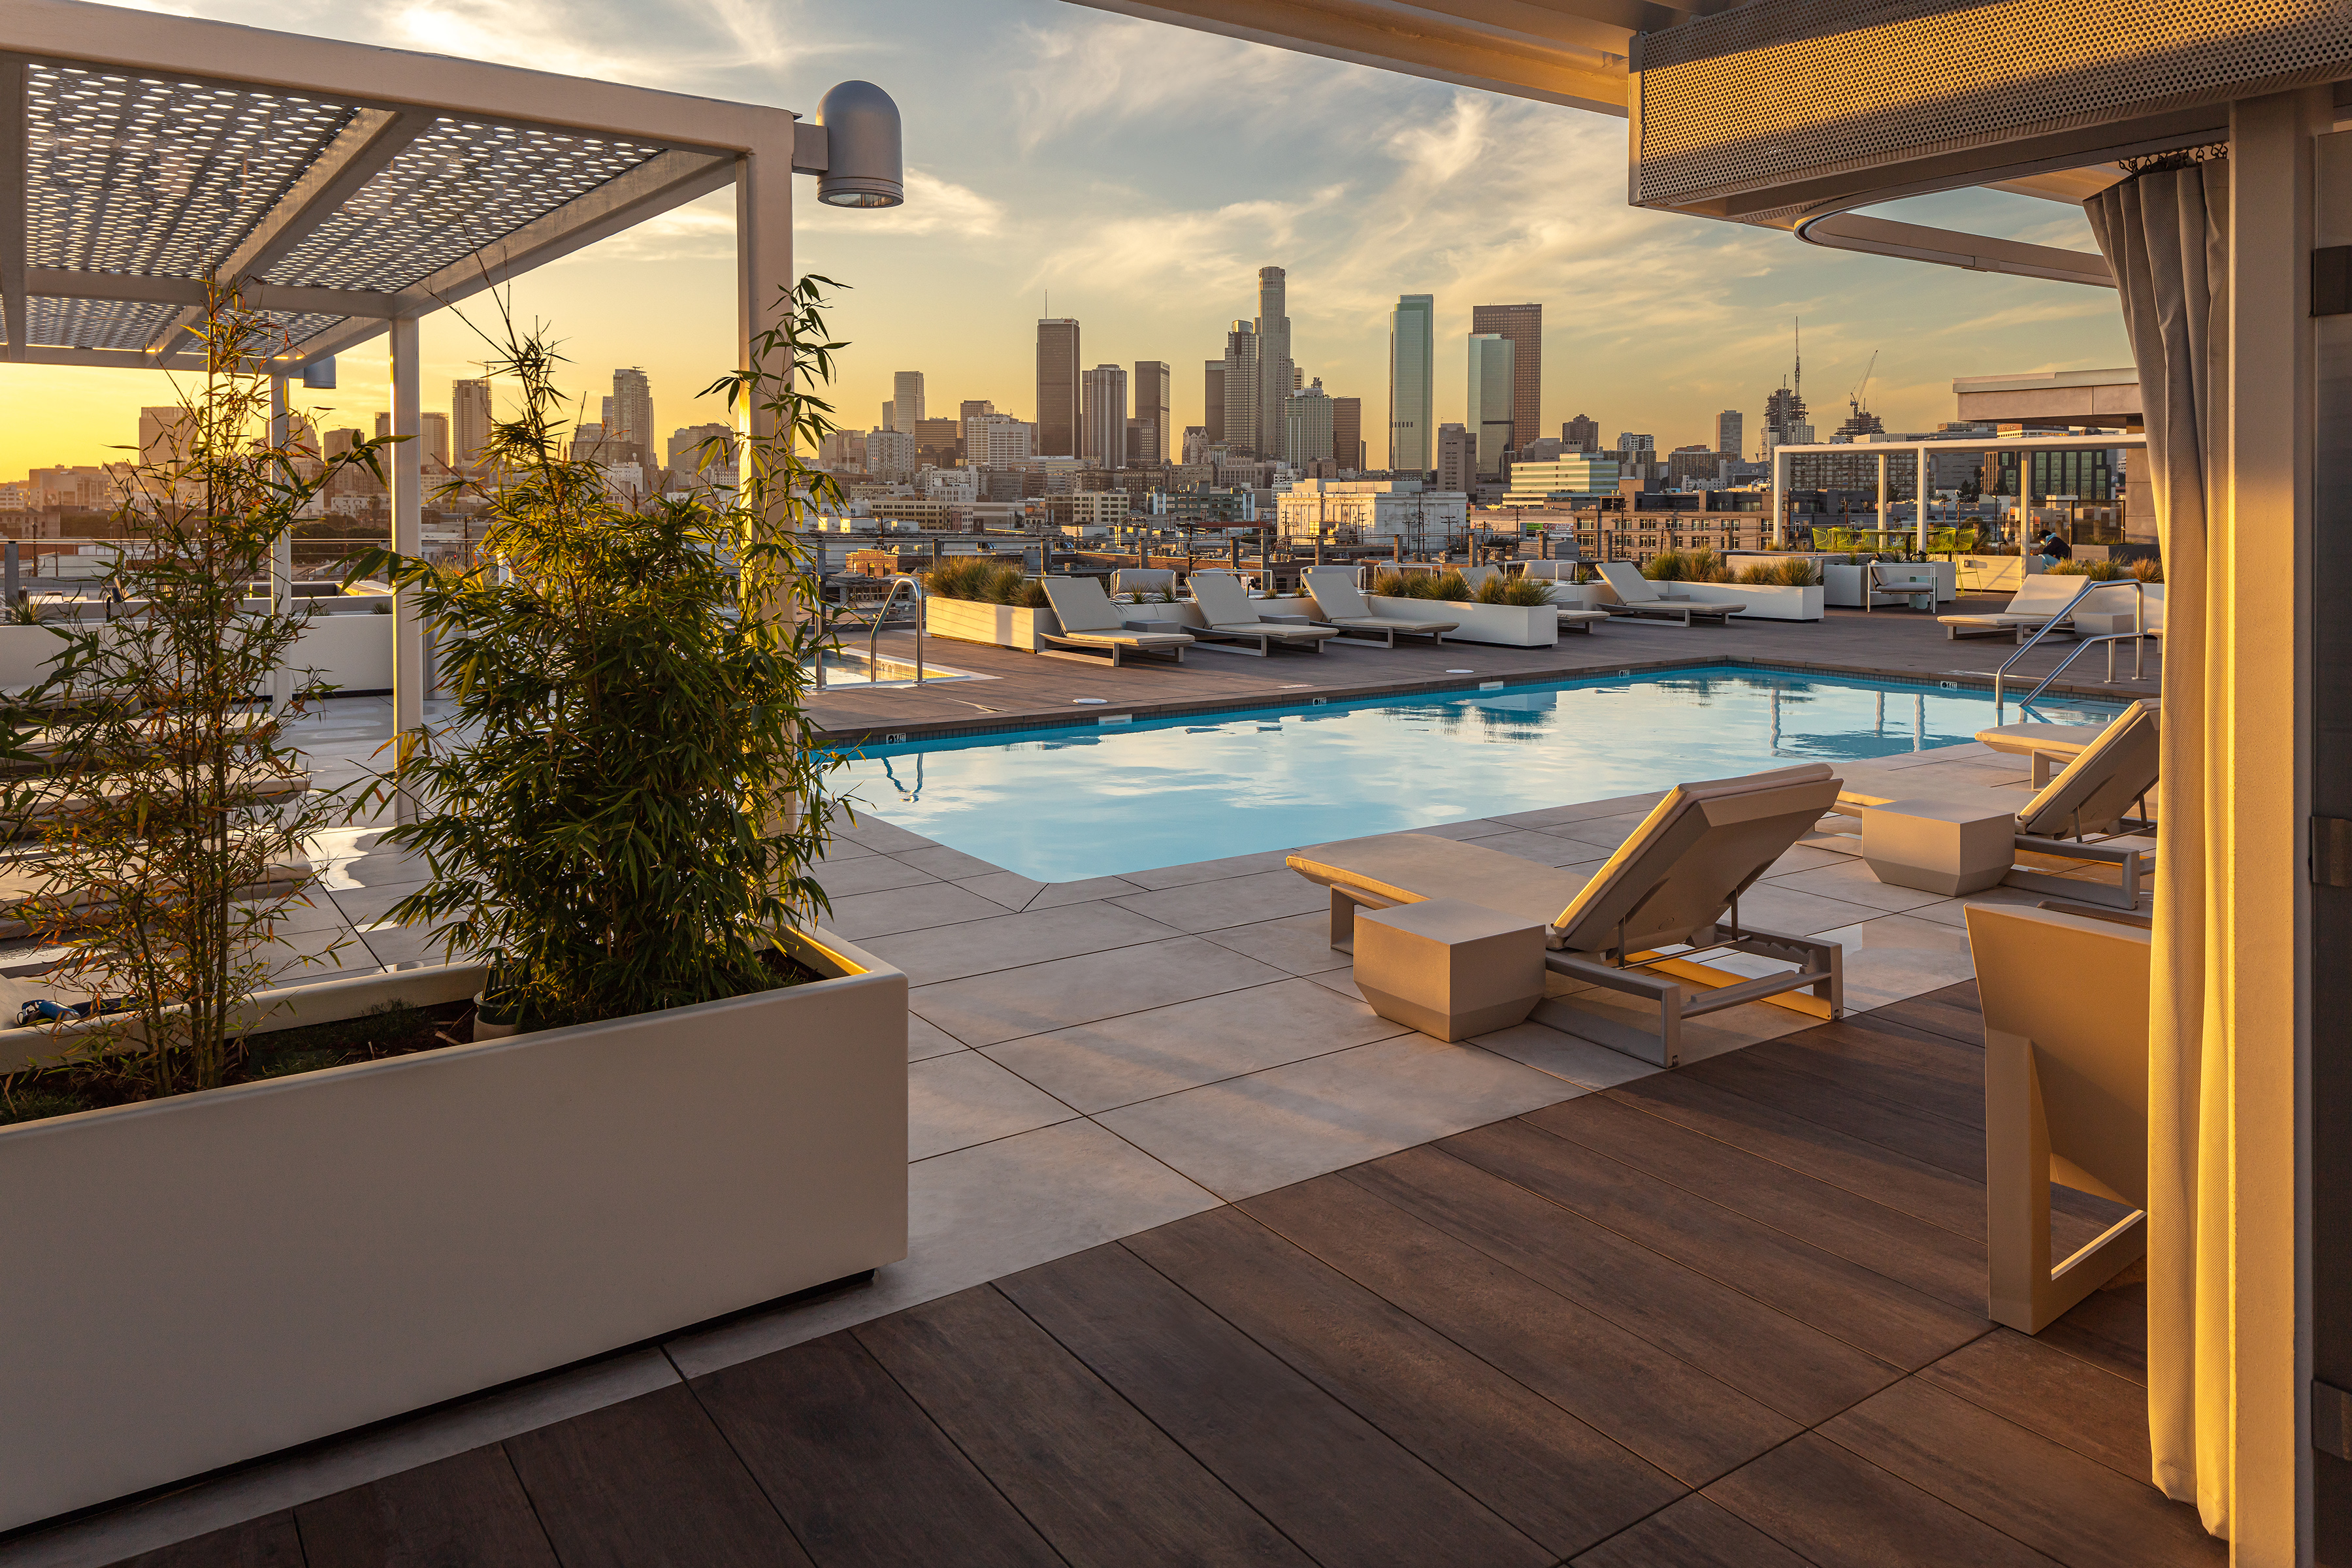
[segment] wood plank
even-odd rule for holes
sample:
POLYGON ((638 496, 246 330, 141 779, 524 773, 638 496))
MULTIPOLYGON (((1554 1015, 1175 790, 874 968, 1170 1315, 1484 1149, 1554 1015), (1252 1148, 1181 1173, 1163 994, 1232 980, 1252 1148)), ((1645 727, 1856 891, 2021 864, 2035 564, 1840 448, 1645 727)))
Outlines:
POLYGON ((1982 1182, 1744 1094, 1684 1071, 1652 1075, 1605 1091, 1608 1097, 1809 1175, 1865 1195, 1979 1243, 1986 1237, 1986 1196, 1982 1182))
POLYGON ((1870 1010, 1870 1015, 1921 1031, 1938 1034, 1968 1045, 1982 1047, 1982 1016, 1976 982, 1971 980, 1870 1010))
POLYGON ((1989 1330, 1981 1315, 1947 1305, 1879 1273, 1846 1260, 1516 1119, 1454 1136, 1438 1143, 1441 1150, 1523 1187, 1886 1362, 1915 1371, 1989 1330))
POLYGON ((672 1385, 506 1440, 503 1446, 564 1568, 767 1568, 811 1562, 687 1386, 672 1385))
POLYGON ((1968 1047, 1947 1038, 1897 1026, 1865 1014, 1808 1028, 1796 1034, 1747 1047, 1759 1061, 1822 1078, 1852 1093, 1871 1095, 1890 1105, 1930 1112, 1980 1132, 1983 1125, 1982 1049, 1968 1047))
POLYGON ((2144 1386, 2147 1380, 2146 1286, 2138 1284, 2095 1291, 2037 1337, 2039 1342, 2072 1354, 2115 1374, 2144 1386))
POLYGON ((557 1561, 504 1448, 492 1444, 302 1505, 296 1511, 309 1568, 382 1568, 388 1564, 430 1564, 435 1568, 554 1568, 557 1561))
POLYGON ((1687 1484, 1701 1486, 1794 1434, 1796 1424, 1737 1389, 1336 1173, 1245 1200, 1242 1207, 1296 1244, 1687 1484))
POLYGON ((1896 1369, 1699 1273, 1603 1229, 1571 1212, 1427 1145, 1349 1169, 1342 1177, 1669 1352, 1803 1426, 1814 1424, 1895 1380, 1896 1369))
POLYGON ((1919 1374, 1932 1384, 2105 1465, 2135 1481, 2145 1481, 2152 1471, 2147 1392, 2142 1386, 2005 1327, 1955 1352, 1919 1374))
POLYGON ((1686 1488, 1613 1441, 1236 1210, 1223 1207, 1127 1238, 1128 1248, 1559 1558, 1575 1554, 1686 1494, 1686 1488))
POLYGON ((857 1339, 1074 1568, 1125 1568, 1129 1565, 1307 1564, 1307 1559, 1260 1516, 992 1287, 980 1287, 886 1317, 855 1330, 857 1339))
POLYGON ((1705 1495, 1821 1568, 2048 1568, 2053 1560, 1813 1433, 1808 1432, 1708 1488, 1705 1495))
POLYGON ((1873 1200, 1860 1192, 1827 1183, 1603 1096, 1588 1096, 1523 1115, 1522 1121, 1881 1275, 1976 1316, 1983 1315, 1988 1268, 1985 1245, 1873 1200))
POLYGON ((1552 1556, 1116 1243, 1033 1268, 997 1282, 1001 1290, 1318 1562, 1330 1568, 1354 1565, 1545 1563, 1552 1556))
POLYGON ((927 1562, 1035 1568, 1060 1561, 1045 1542, 854 1337, 845 1331, 695 1379, 690 1387, 809 1553, 824 1568, 927 1562))
POLYGON ((1981 1185, 1985 1173, 1980 1106, 1973 1122, 1963 1122, 1929 1112, 1906 1099, 1871 1092, 1872 1085, 1847 1077, 1833 1065, 1801 1053, 1762 1054, 1780 1042, 1766 1042, 1680 1068, 1677 1074, 1753 1100, 1784 1112, 1836 1128, 1853 1137, 1929 1163, 1981 1185))
POLYGON ((1571 1568, 1804 1568, 1803 1560, 1706 1497, 1693 1494, 1572 1561, 1571 1568))
POLYGON ((293 1513, 279 1511, 121 1560, 110 1568, 303 1568, 304 1558, 293 1513))
POLYGON ((2193 1506, 2170 1501, 2146 1481, 2132 1479, 1919 1378, 1907 1379, 1825 1424, 1819 1433, 1879 1467, 2017 1539, 2077 1568, 2157 1568, 2227 1563, 2227 1546, 2203 1531, 2193 1506))

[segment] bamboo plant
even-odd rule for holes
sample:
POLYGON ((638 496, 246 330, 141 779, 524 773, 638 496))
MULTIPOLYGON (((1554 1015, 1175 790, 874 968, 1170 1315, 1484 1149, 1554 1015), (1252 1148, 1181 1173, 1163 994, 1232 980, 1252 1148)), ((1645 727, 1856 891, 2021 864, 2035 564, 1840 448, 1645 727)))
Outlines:
POLYGON ((446 723, 418 734, 369 793, 378 804, 406 790, 417 815, 385 832, 387 844, 420 858, 430 879, 389 912, 394 921, 428 924, 450 952, 488 963, 495 978, 487 1007, 540 1028, 710 1001, 778 984, 771 960, 779 936, 828 907, 811 872, 830 834, 824 777, 835 760, 805 744, 803 708, 822 629, 808 552, 796 527, 834 483, 797 455, 831 431, 830 410, 804 384, 829 378, 835 344, 824 336, 822 279, 787 294, 780 324, 760 342, 754 370, 721 383, 731 402, 759 408, 733 490, 705 483, 685 498, 616 496, 594 464, 565 456, 568 407, 554 382, 562 361, 541 328, 522 332, 507 316, 487 372, 512 388, 508 416, 494 420, 482 476, 471 483, 486 521, 476 566, 455 571, 379 550, 354 562, 354 574, 381 575, 416 598, 455 700, 446 723))
POLYGON ((301 897, 310 837, 341 815, 337 801, 308 791, 303 761, 280 727, 331 689, 315 679, 299 680, 288 709, 273 716, 260 700, 292 658, 308 616, 267 595, 274 545, 343 468, 363 465, 382 477, 378 440, 328 458, 298 446, 271 423, 267 355, 278 333, 232 292, 214 287, 197 328, 205 372, 180 386, 176 422, 157 447, 118 467, 126 534, 107 584, 110 620, 47 625, 60 641, 47 679, 9 701, 10 759, 22 773, 5 790, 5 835, 47 850, 16 867, 33 884, 29 922, 68 938, 47 977, 56 990, 89 998, 71 1011, 99 1021, 76 1035, 65 1060, 121 1077, 134 1093, 157 1097, 216 1087, 235 1064, 236 1033, 253 1022, 253 996, 295 962, 277 940, 301 897))

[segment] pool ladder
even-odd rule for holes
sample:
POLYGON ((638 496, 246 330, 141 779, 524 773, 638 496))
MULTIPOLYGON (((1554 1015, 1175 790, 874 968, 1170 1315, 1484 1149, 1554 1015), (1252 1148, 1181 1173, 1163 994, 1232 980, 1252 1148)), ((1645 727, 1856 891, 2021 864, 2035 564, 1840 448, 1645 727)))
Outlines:
MULTIPOLYGON (((2021 711, 2026 710, 2085 650, 2104 644, 2108 649, 2107 683, 2114 684, 2115 644, 2131 640, 2135 648, 2134 682, 2144 679, 2146 622, 2145 584, 2136 578, 2127 581, 2135 592, 2134 628, 2130 632, 2107 634, 2080 639, 2063 660, 2020 700, 2021 711)), ((2095 589, 2123 585, 2116 581, 2087 580, 2064 607, 2023 641, 1994 674, 1997 724, 2005 721, 2004 681, 2011 668, 2068 616, 2069 612, 2095 589)))
MULTIPOLYGON (((898 600, 901 588, 910 590, 909 603, 913 610, 913 628, 915 636, 915 685, 919 686, 925 679, 924 641, 926 613, 925 593, 920 578, 911 574, 900 574, 893 579, 890 589, 871 616, 867 652, 868 684, 872 683, 877 664, 878 636, 898 600)), ((832 635, 832 617, 825 617, 815 660, 814 685, 817 690, 826 689, 824 654, 832 635)), ((844 605, 844 617, 854 624, 861 619, 859 614, 844 605)))

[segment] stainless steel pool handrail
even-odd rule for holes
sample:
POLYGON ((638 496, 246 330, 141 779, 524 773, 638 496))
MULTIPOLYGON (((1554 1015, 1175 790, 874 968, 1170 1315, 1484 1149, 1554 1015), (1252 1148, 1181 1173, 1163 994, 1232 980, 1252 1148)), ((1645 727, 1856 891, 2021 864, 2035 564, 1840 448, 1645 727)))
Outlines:
MULTIPOLYGON (((2020 701, 2021 710, 2025 710, 2084 652, 2095 647, 2105 645, 2109 648, 2108 683, 2113 684, 2114 645, 2129 640, 2139 641, 2144 651, 2144 632, 2134 631, 2102 635, 2080 640, 2070 651, 2066 658, 2020 701)), ((2137 681, 2142 678, 2137 672, 2133 679, 2137 681)))
POLYGON ((878 665, 877 644, 879 636, 902 587, 912 588, 910 605, 914 612, 915 656, 916 675, 913 684, 919 686, 925 679, 923 639, 924 636, 925 603, 923 585, 919 578, 911 574, 901 574, 894 579, 890 590, 875 614, 869 632, 867 657, 868 682, 873 683, 878 665))
MULTIPOLYGON (((2005 710, 2004 682, 2012 667, 2060 625, 2094 589, 2123 585, 2126 581, 2136 593, 2134 637, 2145 637, 2145 584, 2137 578, 2103 581, 2085 577, 2083 586, 2029 638, 2021 642, 2007 661, 1993 673, 1997 724, 2002 721, 2005 710)), ((2037 697, 2057 672, 2053 672, 2032 695, 2037 697)), ((2136 661, 2136 680, 2145 665, 2136 661)), ((2031 695, 2021 702, 2021 708, 2033 700, 2031 695)), ((2060 667, 2061 671, 2073 661, 2071 658, 2060 667)))

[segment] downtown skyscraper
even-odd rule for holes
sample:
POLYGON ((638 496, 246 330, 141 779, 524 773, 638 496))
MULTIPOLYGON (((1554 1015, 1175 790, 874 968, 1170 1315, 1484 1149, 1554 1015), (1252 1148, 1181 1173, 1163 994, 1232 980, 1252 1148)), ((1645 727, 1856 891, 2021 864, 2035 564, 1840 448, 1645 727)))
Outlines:
MULTIPOLYGON (((1470 331, 1475 334, 1497 334, 1510 342, 1513 372, 1510 448, 1521 449, 1541 437, 1540 417, 1542 347, 1542 305, 1538 303, 1474 305, 1470 331)), ((1482 436, 1479 460, 1483 471, 1490 471, 1490 457, 1482 436)))
POLYGON ((1037 324, 1035 413, 1037 456, 1074 457, 1078 456, 1083 397, 1079 322, 1076 319, 1040 319, 1037 324))
POLYGON ((1296 380, 1291 352, 1290 323, 1286 312, 1286 271, 1282 267, 1263 267, 1258 273, 1258 311, 1255 322, 1257 384, 1255 402, 1255 433, 1251 446, 1261 458, 1275 458, 1286 448, 1286 405, 1296 380))
POLYGON ((1166 361, 1135 361, 1132 385, 1134 427, 1138 440, 1129 442, 1129 461, 1135 464, 1157 464, 1170 461, 1173 451, 1171 372, 1166 361))
POLYGON ((1465 428, 1475 443, 1475 472, 1483 478, 1500 475, 1506 451, 1517 449, 1513 436, 1515 343, 1499 333, 1473 333, 1468 338, 1468 410, 1465 428))
POLYGON ((1434 466, 1433 368, 1433 296, 1426 294, 1402 295, 1392 313, 1389 381, 1390 432, 1387 466, 1392 473, 1424 474, 1434 466))

